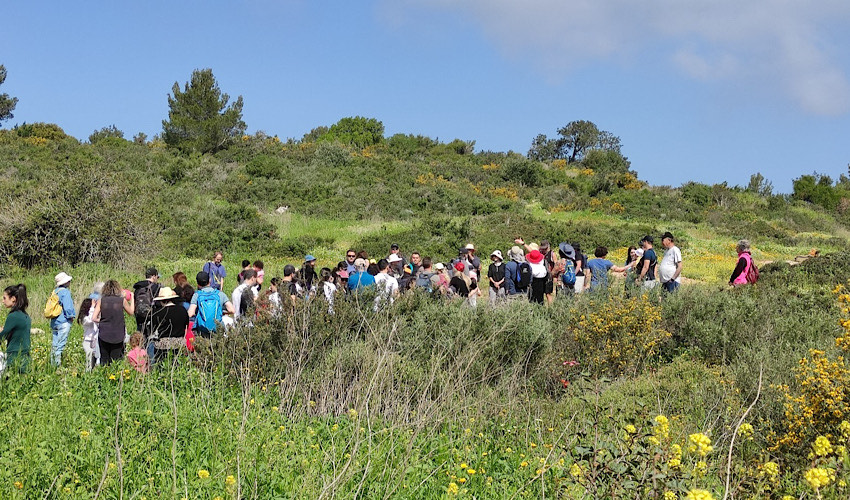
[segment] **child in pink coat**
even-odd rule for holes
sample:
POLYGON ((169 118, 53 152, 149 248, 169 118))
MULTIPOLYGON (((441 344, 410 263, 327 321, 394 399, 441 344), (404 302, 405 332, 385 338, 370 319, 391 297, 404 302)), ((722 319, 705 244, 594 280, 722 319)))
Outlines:
POLYGON ((147 352, 139 346, 143 338, 141 332, 136 332, 131 335, 129 345, 131 349, 127 356, 127 360, 135 369, 141 373, 147 373, 149 369, 149 362, 147 352))

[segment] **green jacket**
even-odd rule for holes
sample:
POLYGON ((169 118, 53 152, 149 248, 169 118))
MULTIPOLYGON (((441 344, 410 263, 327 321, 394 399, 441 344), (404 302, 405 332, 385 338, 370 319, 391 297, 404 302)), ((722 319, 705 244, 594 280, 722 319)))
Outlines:
POLYGON ((29 363, 31 342, 31 318, 24 312, 18 310, 10 313, 7 318, 0 335, 0 339, 8 340, 6 349, 7 357, 6 363, 9 368, 17 364, 17 370, 21 372, 26 372, 29 363))

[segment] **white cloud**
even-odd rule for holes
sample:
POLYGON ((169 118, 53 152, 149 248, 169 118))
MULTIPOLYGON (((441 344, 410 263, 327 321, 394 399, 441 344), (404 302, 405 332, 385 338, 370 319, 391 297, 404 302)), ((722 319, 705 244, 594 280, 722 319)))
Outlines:
POLYGON ((816 3, 793 0, 764 0, 753 2, 730 0, 523 0, 382 0, 381 11, 398 22, 417 23, 416 11, 421 9, 468 16, 509 57, 532 61, 549 78, 558 78, 583 65, 601 60, 625 64, 640 56, 661 50, 673 65, 690 77, 702 80, 718 80, 738 84, 777 87, 808 112, 819 114, 840 114, 850 111, 850 85, 847 74, 847 55, 843 52, 848 40, 842 29, 850 18, 850 3, 845 0, 820 0, 816 3))

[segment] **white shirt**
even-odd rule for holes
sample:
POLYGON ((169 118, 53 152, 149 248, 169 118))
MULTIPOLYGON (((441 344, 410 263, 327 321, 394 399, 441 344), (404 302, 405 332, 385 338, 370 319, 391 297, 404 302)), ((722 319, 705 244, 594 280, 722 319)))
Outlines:
POLYGON ((231 302, 234 308, 234 314, 233 316, 236 320, 240 315, 240 310, 242 293, 248 286, 248 284, 243 282, 243 283, 236 287, 232 293, 231 302))
POLYGON ((333 314, 333 308, 334 296, 336 292, 337 288, 335 284, 329 281, 325 281, 323 284, 323 289, 324 295, 329 305, 328 310, 329 314, 333 314))
MULTIPOLYGON (((680 250, 675 244, 672 248, 666 249, 663 257, 658 267, 659 280, 663 283, 669 282, 675 273, 678 265, 682 260, 682 255, 680 250)), ((682 276, 678 276, 675 281, 680 282, 682 276)))
POLYGON ((382 300, 387 300, 391 305, 394 300, 394 296, 397 292, 399 288, 398 280, 396 278, 389 274, 381 272, 375 276, 376 287, 378 291, 378 294, 375 300, 375 308, 377 309, 382 300))
POLYGON ((532 277, 535 278, 545 278, 547 274, 547 268, 544 260, 540 262, 542 263, 535 264, 528 262, 531 269, 532 277))
MULTIPOLYGON (((89 343, 93 345, 97 342, 98 336, 98 323, 94 323, 92 313, 91 311, 83 320, 84 338, 84 343, 89 343)), ((94 308, 92 306, 92 312, 94 308)))

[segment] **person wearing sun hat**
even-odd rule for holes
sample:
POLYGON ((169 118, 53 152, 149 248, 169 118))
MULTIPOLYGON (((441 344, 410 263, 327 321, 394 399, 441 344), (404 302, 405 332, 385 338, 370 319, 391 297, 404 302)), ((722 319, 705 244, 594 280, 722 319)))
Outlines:
POLYGON ((57 367, 61 365, 61 360, 62 354, 67 344, 68 336, 72 325, 76 316, 75 308, 69 286, 73 278, 65 272, 60 272, 54 277, 55 287, 53 291, 57 296, 61 307, 61 311, 58 316, 51 318, 50 324, 52 333, 52 348, 50 361, 52 365, 57 367))
POLYGON ((495 306, 499 299, 505 299, 507 292, 506 268, 504 264, 501 251, 497 249, 492 252, 490 256, 492 262, 488 269, 488 279, 490 284, 489 291, 489 301, 491 306, 495 306))
POLYGON ((465 247, 467 254, 467 258, 471 266, 475 271, 476 275, 480 276, 481 264, 481 260, 476 254, 476 249, 473 243, 468 243, 465 247))
POLYGON ((546 265, 544 262, 544 255, 536 249, 531 251, 526 255, 526 259, 531 268, 532 275, 532 279, 530 287, 529 300, 534 303, 543 304, 545 300, 546 284, 548 280, 549 273, 546 265))
POLYGON ((189 323, 189 317, 186 309, 177 301, 179 295, 169 287, 161 287, 154 301, 158 303, 159 307, 155 308, 152 314, 151 325, 151 332, 148 342, 153 342, 153 356, 150 356, 150 349, 148 352, 150 361, 152 366, 159 362, 170 352, 177 352, 181 347, 186 345, 185 338, 189 323))

